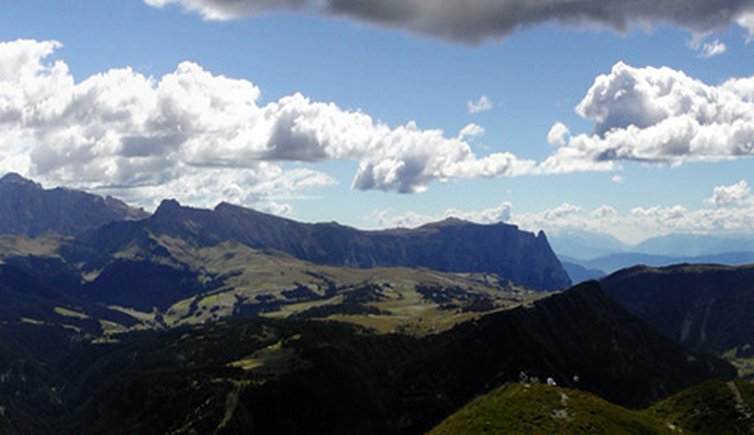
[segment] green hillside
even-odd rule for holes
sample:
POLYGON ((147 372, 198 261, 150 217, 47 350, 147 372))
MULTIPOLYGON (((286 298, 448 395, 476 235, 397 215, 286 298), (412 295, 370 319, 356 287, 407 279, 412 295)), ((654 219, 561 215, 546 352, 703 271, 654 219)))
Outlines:
POLYGON ((727 382, 721 381, 710 381, 689 388, 656 404, 648 410, 648 414, 653 416, 660 420, 674 424, 694 433, 703 434, 749 434, 754 433, 754 386, 750 381, 740 379, 727 382))
POLYGON ((610 403, 589 393, 573 389, 549 386, 545 384, 513 384, 497 389, 490 393, 475 399, 444 421, 429 433, 433 435, 494 434, 570 434, 589 433, 612 434, 656 434, 673 433, 673 431, 658 420, 651 417, 640 411, 630 410, 610 403))
POLYGON ((645 410, 632 410, 613 404, 585 391, 533 383, 509 384, 476 398, 449 417, 431 431, 430 435, 497 434, 572 434, 589 433, 612 434, 654 434, 675 433, 716 435, 749 434, 754 433, 754 383, 739 379, 731 381, 712 380, 688 388, 659 402, 645 410))

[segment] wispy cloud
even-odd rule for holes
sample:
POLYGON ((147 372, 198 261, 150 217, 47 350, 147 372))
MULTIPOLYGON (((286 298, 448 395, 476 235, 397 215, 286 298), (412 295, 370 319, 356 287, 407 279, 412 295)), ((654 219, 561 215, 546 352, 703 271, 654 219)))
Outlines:
POLYGON ((707 59, 713 57, 720 55, 726 52, 727 48, 725 44, 717 39, 711 42, 703 44, 700 50, 700 57, 707 59))
POLYGON ((746 40, 748 44, 754 40, 754 10, 749 10, 750 12, 742 14, 738 17, 736 21, 738 25, 747 31, 747 36, 746 40))
POLYGON ((698 58, 707 59, 724 54, 727 50, 727 45, 718 39, 708 40, 711 35, 710 31, 699 34, 695 34, 692 38, 688 45, 689 48, 698 52, 698 58))
POLYGON ((467 109, 470 114, 475 114, 477 113, 491 110, 493 108, 493 104, 490 98, 486 95, 482 95, 475 101, 467 101, 467 109))
POLYGON ((567 126, 561 122, 556 122, 551 128, 547 136, 547 140, 550 145, 556 146, 560 146, 565 145, 567 137, 570 133, 570 132, 567 126))

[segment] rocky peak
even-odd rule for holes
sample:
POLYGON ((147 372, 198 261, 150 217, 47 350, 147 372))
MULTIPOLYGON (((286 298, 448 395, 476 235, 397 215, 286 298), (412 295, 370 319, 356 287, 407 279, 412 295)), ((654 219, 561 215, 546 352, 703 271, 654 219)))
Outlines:
POLYGON ((20 174, 13 172, 9 172, 4 175, 0 180, 0 185, 11 186, 24 186, 40 188, 41 190, 41 185, 20 175, 20 174))
POLYGON ((100 196, 85 192, 66 188, 45 189, 39 184, 16 173, 9 173, 0 178, 0 233, 18 234, 33 237, 48 232, 54 232, 65 235, 75 235, 101 226, 110 222, 143 218, 147 215, 144 211, 131 207, 119 200, 111 198, 107 200, 100 196))
POLYGON ((156 217, 158 216, 173 215, 181 210, 182 208, 181 204, 177 200, 173 199, 163 199, 157 209, 155 210, 154 215, 156 217))

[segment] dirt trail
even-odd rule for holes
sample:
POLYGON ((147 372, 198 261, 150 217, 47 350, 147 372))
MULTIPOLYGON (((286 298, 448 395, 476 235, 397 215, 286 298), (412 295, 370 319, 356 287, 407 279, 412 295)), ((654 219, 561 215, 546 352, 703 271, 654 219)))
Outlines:
POLYGON ((739 390, 734 381, 730 381, 726 383, 733 395, 736 403, 736 407, 737 411, 747 419, 752 425, 751 429, 751 433, 754 434, 754 416, 748 406, 744 401, 739 390))

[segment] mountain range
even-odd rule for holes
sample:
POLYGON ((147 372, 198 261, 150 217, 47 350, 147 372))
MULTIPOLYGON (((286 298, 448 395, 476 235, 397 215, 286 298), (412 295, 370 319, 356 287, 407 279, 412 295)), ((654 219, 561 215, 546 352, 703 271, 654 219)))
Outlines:
POLYGON ((754 251, 743 251, 741 252, 729 252, 725 253, 695 256, 662 256, 630 252, 612 254, 588 260, 580 260, 562 256, 561 263, 568 269, 569 276, 573 275, 574 282, 578 282, 582 279, 596 279, 619 270, 637 265, 643 265, 655 267, 667 266, 686 263, 691 264, 716 264, 736 266, 754 263, 754 251))
POLYGON ((638 265, 659 267, 685 263, 694 264, 717 264, 736 266, 754 263, 754 237, 747 235, 726 235, 720 236, 697 234, 675 234, 653 237, 632 245, 624 243, 609 235, 583 231, 572 230, 558 232, 550 239, 554 249, 572 281, 576 283, 591 279, 599 279, 618 270, 638 265))
POLYGON ((74 242, 67 244, 67 258, 77 257, 76 262, 92 262, 92 257, 102 258, 134 246, 143 246, 152 237, 161 236, 179 238, 195 246, 205 247, 232 240, 256 249, 276 250, 313 263, 364 268, 380 266, 422 267, 449 272, 493 273, 516 284, 537 290, 553 290, 568 287, 570 280, 551 248, 543 232, 535 235, 506 224, 481 225, 454 219, 427 225, 413 230, 401 229, 378 231, 363 231, 333 223, 306 224, 225 203, 220 204, 212 210, 185 207, 172 200, 163 201, 153 215, 149 216, 116 200, 62 188, 47 190, 15 174, 8 174, 0 182, 0 222, 9 222, 0 228, 0 232, 34 237, 47 232, 77 236, 74 242))
POLYGON ((46 189, 13 173, 0 179, 0 221, 7 222, 0 240, 0 430, 7 434, 170 433, 380 433, 411 434, 462 426, 488 428, 488 418, 514 429, 519 422, 534 431, 609 430, 654 433, 676 428, 708 434, 713 421, 735 417, 732 431, 750 427, 749 408, 754 391, 744 378, 754 372, 750 315, 754 292, 752 266, 684 265, 662 268, 638 266, 571 287, 567 273, 600 273, 559 261, 544 234, 532 234, 506 224, 480 225, 451 218, 414 229, 363 231, 333 223, 306 224, 221 202, 215 209, 191 208, 167 199, 151 215, 116 200, 62 188, 46 189), (542 403, 536 414, 525 408, 525 403, 542 403), (549 379, 566 389, 540 384, 549 379))
POLYGON ((567 287, 571 282, 548 243, 544 233, 534 234, 520 230, 515 226, 503 224, 480 225, 456 219, 450 219, 413 229, 397 229, 377 231, 363 231, 333 223, 307 224, 224 203, 211 210, 184 207, 171 200, 166 200, 158 207, 153 216, 135 223, 113 223, 103 227, 88 238, 95 246, 98 238, 105 239, 109 245, 119 248, 146 234, 161 235, 180 238, 199 246, 210 246, 226 240, 234 240, 255 249, 274 249, 312 263, 364 268, 401 266, 406 267, 421 267, 447 272, 494 273, 517 284, 536 290, 553 290, 567 287), (121 241, 115 240, 119 237, 127 237, 121 241))
POLYGON ((583 230, 562 230, 550 235, 550 241, 553 248, 561 257, 567 257, 578 261, 591 260, 616 254, 634 254, 658 257, 688 258, 720 255, 739 252, 754 252, 754 236, 746 234, 713 235, 709 234, 690 234, 678 233, 652 237, 633 244, 626 243, 608 234, 594 232, 583 230))

